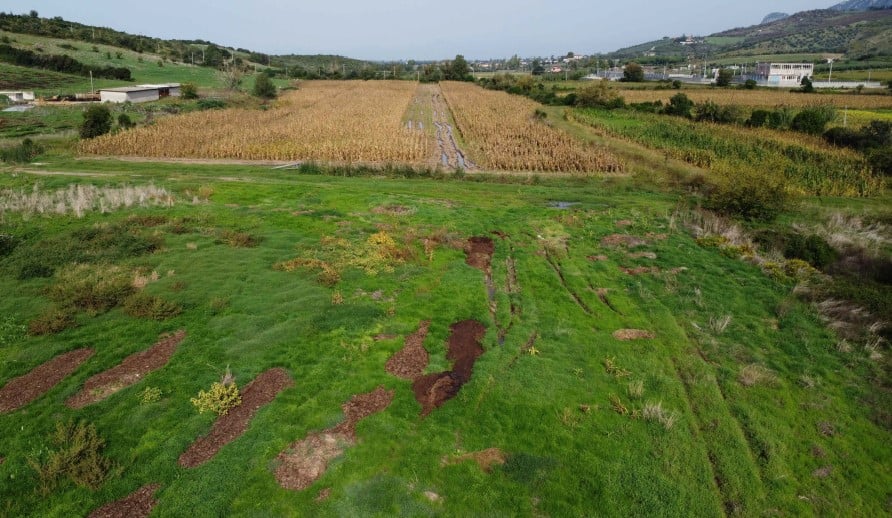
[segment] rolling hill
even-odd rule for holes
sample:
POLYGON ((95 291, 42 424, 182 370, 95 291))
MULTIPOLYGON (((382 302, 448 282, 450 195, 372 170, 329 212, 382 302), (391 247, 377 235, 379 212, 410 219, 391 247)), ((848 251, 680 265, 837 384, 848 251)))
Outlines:
POLYGON ((816 10, 796 13, 788 17, 767 23, 723 31, 686 43, 683 38, 665 38, 617 50, 607 56, 612 58, 625 59, 635 58, 644 61, 682 61, 690 58, 701 59, 705 56, 717 60, 739 57, 786 54, 840 54, 851 60, 864 60, 869 59, 892 60, 892 10, 872 10, 856 12, 837 10, 816 10))

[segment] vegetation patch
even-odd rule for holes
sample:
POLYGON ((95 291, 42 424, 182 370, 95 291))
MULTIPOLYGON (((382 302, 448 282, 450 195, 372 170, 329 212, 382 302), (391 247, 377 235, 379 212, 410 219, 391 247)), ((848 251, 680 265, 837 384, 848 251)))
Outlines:
POLYGON ((57 273, 54 284, 49 288, 47 293, 50 299, 62 307, 74 307, 92 314, 103 313, 118 305, 133 292, 131 274, 121 267, 110 265, 73 264, 65 267, 57 273))
POLYGON ((79 486, 94 490, 99 488, 114 467, 114 463, 103 455, 105 440, 98 434, 94 425, 83 421, 73 421, 63 422, 59 421, 49 437, 50 447, 42 451, 36 456, 29 458, 29 464, 38 474, 40 491, 44 496, 53 491, 63 480, 67 479, 79 486))

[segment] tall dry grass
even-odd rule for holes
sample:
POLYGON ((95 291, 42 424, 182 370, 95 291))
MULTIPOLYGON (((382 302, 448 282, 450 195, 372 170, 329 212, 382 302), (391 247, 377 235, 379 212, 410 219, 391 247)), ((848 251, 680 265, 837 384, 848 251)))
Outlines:
POLYGON ((26 216, 38 214, 43 215, 55 214, 60 215, 72 214, 79 218, 90 212, 100 212, 105 213, 124 208, 155 206, 172 206, 174 202, 173 195, 165 189, 151 185, 143 186, 99 187, 92 185, 71 184, 67 188, 50 191, 42 190, 39 184, 35 184, 30 190, 22 189, 0 189, 0 215, 7 213, 20 213, 26 216))

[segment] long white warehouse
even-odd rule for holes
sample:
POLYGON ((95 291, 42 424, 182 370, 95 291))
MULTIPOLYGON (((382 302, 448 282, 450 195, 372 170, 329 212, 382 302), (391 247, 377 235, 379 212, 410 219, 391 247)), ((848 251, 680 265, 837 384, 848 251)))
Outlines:
POLYGON ((139 85, 131 87, 120 87, 116 88, 100 89, 100 101, 104 102, 121 103, 128 102, 136 103, 154 101, 167 96, 180 97, 180 83, 170 83, 172 84, 146 85, 139 85))

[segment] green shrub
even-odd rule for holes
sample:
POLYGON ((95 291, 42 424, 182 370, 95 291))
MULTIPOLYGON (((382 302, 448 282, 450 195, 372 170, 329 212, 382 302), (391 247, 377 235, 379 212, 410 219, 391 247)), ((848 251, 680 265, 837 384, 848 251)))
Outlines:
POLYGON ((805 261, 816 268, 823 268, 835 261, 837 255, 835 251, 824 239, 817 235, 811 235, 805 236, 801 234, 792 234, 787 240, 783 252, 784 256, 789 259, 797 259, 805 261))
POLYGON ((40 491, 44 494, 50 494, 65 477, 79 486, 94 490, 98 489, 114 466, 113 462, 101 454, 106 444, 104 439, 98 435, 95 426, 84 421, 57 422, 54 432, 50 434, 49 440, 53 448, 38 456, 29 458, 28 463, 37 473, 40 483, 40 491))
POLYGON ((695 110, 696 114, 695 119, 701 122, 728 123, 738 123, 742 117, 742 111, 740 107, 733 105, 720 105, 711 101, 707 101, 696 106, 695 110))
POLYGON ((26 280, 34 278, 45 278, 52 277, 54 273, 54 269, 42 263, 30 261, 22 265, 19 272, 18 277, 19 280, 26 280))
POLYGON ((212 412, 218 415, 226 415, 228 411, 241 403, 241 397, 237 386, 228 368, 220 382, 215 382, 211 385, 210 390, 206 392, 201 390, 196 398, 191 398, 192 404, 198 409, 199 413, 212 412))
POLYGON ((220 99, 201 99, 196 103, 200 110, 219 109, 223 109, 226 105, 224 101, 220 99))
POLYGON ((876 174, 887 176, 892 176, 892 147, 888 147, 886 148, 880 148, 872 150, 867 154, 868 162, 870 165, 872 171, 876 174))
POLYGON ((223 231, 221 238, 225 243, 232 247, 241 248, 252 248, 257 246, 260 242, 261 239, 246 232, 228 231, 223 231))
POLYGON ((18 244, 18 240, 15 236, 8 234, 0 234, 0 257, 4 257, 12 253, 18 244))
POLYGON ((274 99, 277 95, 277 91, 269 76, 265 73, 259 73, 256 78, 253 90, 253 95, 265 99, 274 99))
POLYGON ((160 401, 162 394, 162 390, 156 387, 147 387, 139 393, 139 403, 142 405, 146 405, 154 403, 160 401))
POLYGON ((729 216, 734 216, 753 221, 771 221, 786 208, 791 200, 791 196, 787 190, 783 181, 764 175, 741 175, 734 178, 722 181, 716 185, 708 195, 705 204, 707 208, 729 216))
POLYGON ((744 82, 743 87, 744 89, 751 90, 755 89, 757 85, 756 81, 752 79, 748 79, 744 82))
POLYGON ((57 280, 48 290, 49 297, 63 307, 73 306, 91 313, 102 313, 116 306, 133 292, 132 279, 129 273, 117 266, 108 265, 72 264, 65 267, 57 273, 57 280))
POLYGON ((664 113, 671 115, 679 116, 689 118, 691 117, 691 112, 694 106, 694 102, 686 95, 682 93, 678 93, 671 97, 669 102, 665 108, 664 113))
POLYGON ((19 145, 10 148, 0 149, 0 161, 11 163, 27 163, 32 161, 39 155, 44 152, 44 148, 38 144, 34 143, 30 138, 25 138, 19 145))
POLYGON ((66 329, 72 328, 76 326, 76 322, 74 317, 75 311, 69 307, 62 308, 52 307, 28 323, 28 334, 34 336, 39 336, 58 333, 66 329))
POLYGON ((576 92, 575 105, 579 107, 586 107, 593 108, 597 107, 609 109, 622 108, 625 104, 624 100, 615 89, 608 86, 606 81, 593 81, 579 88, 576 92))
POLYGON ((129 115, 125 113, 120 113, 117 119, 118 126, 123 129, 129 129, 135 126, 131 119, 129 115))
POLYGON ((182 98, 189 100, 198 98, 197 88, 194 83, 183 83, 180 89, 182 98))
POLYGON ((112 123, 112 116, 109 108, 102 104, 92 104, 83 114, 84 119, 80 131, 80 137, 84 139, 94 138, 108 133, 111 129, 112 123))
POLYGON ((164 320, 178 315, 182 312, 182 308, 177 304, 173 302, 167 301, 159 297, 150 295, 143 293, 136 293, 127 298, 123 304, 124 311, 130 316, 138 318, 148 318, 154 320, 164 320))
POLYGON ((791 127, 794 130, 813 135, 820 135, 824 132, 826 125, 835 118, 835 109, 829 105, 806 108, 800 111, 792 120, 791 127))

